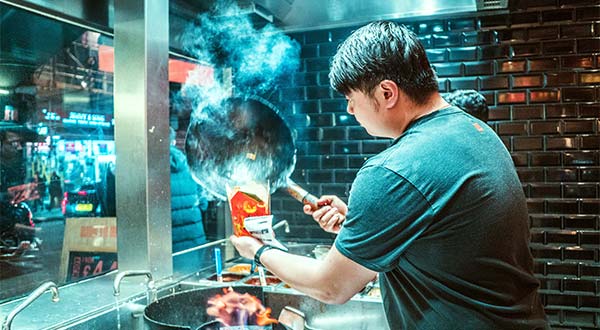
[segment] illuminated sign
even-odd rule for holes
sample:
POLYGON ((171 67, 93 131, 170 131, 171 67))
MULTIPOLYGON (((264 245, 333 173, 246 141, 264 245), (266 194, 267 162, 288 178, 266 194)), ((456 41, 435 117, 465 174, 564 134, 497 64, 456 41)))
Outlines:
POLYGON ((18 120, 18 113, 14 108, 12 105, 5 105, 4 110, 4 121, 14 121, 18 120))
POLYGON ((61 121, 61 116, 55 112, 49 111, 45 108, 41 110, 44 115, 44 119, 48 121, 61 121))
MULTIPOLYGON (((172 82, 192 84, 202 86, 211 86, 214 82, 214 68, 207 66, 177 59, 168 59, 168 79, 172 82)), ((106 45, 99 45, 98 52, 98 70, 106 72, 114 72, 114 48, 106 45)))
POLYGON ((111 127, 111 121, 107 121, 105 116, 101 114, 96 114, 73 112, 69 112, 69 118, 63 118, 62 121, 65 124, 69 124, 81 126, 106 127, 111 127))
POLYGON ((48 135, 48 127, 46 126, 38 126, 37 129, 37 133, 40 135, 48 135))

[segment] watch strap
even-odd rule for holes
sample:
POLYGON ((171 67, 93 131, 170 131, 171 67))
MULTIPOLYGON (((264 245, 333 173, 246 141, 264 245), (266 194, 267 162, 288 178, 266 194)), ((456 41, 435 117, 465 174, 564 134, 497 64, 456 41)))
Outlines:
POLYGON ((271 249, 275 249, 283 251, 283 250, 271 245, 265 244, 258 249, 254 256, 254 263, 258 266, 263 266, 260 260, 261 255, 266 251, 271 249))

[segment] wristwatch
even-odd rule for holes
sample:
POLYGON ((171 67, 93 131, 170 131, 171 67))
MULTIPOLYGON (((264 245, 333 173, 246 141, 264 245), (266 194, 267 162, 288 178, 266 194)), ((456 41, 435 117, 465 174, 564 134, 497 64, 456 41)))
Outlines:
POLYGON ((283 251, 282 249, 276 247, 271 245, 265 244, 258 249, 253 258, 255 265, 263 267, 261 266, 263 266, 260 260, 261 255, 266 251, 271 249, 275 249, 283 251))

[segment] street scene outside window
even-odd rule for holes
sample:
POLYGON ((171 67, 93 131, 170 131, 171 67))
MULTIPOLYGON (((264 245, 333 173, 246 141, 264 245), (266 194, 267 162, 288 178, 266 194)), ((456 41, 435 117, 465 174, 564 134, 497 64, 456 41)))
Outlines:
POLYGON ((114 182, 115 156, 113 108, 113 73, 102 66, 101 50, 111 48, 112 39, 101 34, 39 16, 1 3, 0 92, 0 286, 0 302, 30 292, 43 281, 51 280, 57 283, 67 283, 107 272, 117 267, 114 182), (88 246, 91 239, 106 238, 102 255, 88 246))
MULTIPOLYGON (((75 282, 112 271, 118 268, 117 251, 116 168, 117 164, 114 134, 114 44, 111 36, 40 16, 12 6, 0 4, 0 191, 0 303, 29 293, 41 283, 49 280, 61 284, 75 282)), ((211 212, 205 193, 189 176, 189 170, 184 170, 183 142, 190 113, 175 108, 186 100, 174 99, 169 120, 172 128, 171 171, 173 191, 173 253, 188 249, 214 238, 208 231, 205 235, 206 214, 211 212), (186 217, 194 214, 193 227, 186 217), (193 238, 189 234, 191 229, 198 233, 193 238)), ((194 71, 199 84, 211 82, 213 70, 180 58, 170 58, 169 63, 170 96, 175 96, 190 72, 194 71)))

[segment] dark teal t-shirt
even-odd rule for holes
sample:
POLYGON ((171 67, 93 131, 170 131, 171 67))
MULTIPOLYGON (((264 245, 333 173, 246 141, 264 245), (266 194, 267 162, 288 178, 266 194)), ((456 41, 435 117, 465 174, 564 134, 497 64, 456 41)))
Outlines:
POLYGON ((539 284, 533 275, 533 261, 528 247, 529 239, 528 218, 525 197, 509 153, 493 130, 483 122, 454 107, 449 107, 419 118, 386 150, 368 160, 358 173, 351 190, 347 218, 334 244, 342 254, 367 268, 380 273, 380 282, 385 311, 391 329, 546 329, 547 323, 537 291, 539 284))

